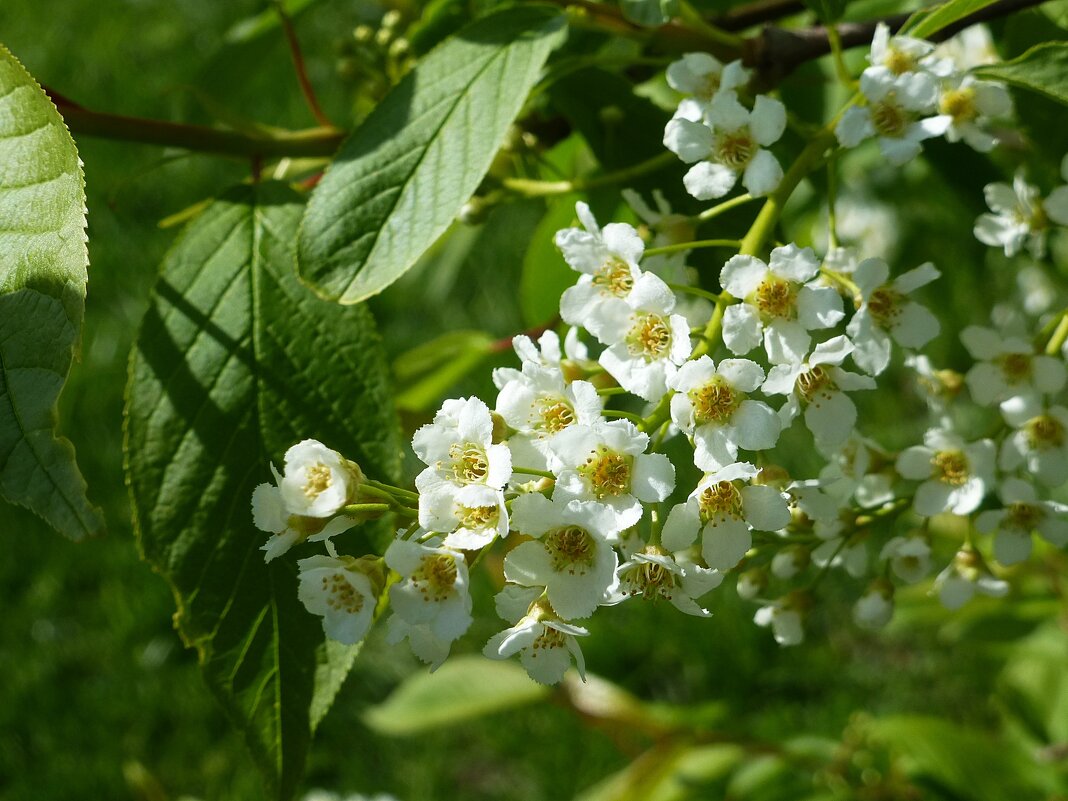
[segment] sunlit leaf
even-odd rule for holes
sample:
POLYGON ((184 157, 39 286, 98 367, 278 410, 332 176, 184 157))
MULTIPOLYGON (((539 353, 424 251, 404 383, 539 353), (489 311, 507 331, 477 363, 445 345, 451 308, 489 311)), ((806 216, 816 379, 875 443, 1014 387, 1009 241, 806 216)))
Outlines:
POLYGON ((53 103, 9 51, 0 45, 0 496, 30 509, 63 534, 77 540, 103 530, 102 514, 86 500, 86 484, 75 462, 74 449, 68 439, 56 436, 56 402, 68 375, 83 321, 88 264, 84 183, 77 149, 53 103))
POLYGON ((560 42, 564 24, 560 14, 543 6, 521 6, 504 10, 465 27, 430 53, 399 83, 345 143, 311 198, 300 233, 298 251, 301 276, 323 296, 344 303, 355 303, 381 291, 411 267, 422 253, 443 233, 482 180, 550 52, 560 42))

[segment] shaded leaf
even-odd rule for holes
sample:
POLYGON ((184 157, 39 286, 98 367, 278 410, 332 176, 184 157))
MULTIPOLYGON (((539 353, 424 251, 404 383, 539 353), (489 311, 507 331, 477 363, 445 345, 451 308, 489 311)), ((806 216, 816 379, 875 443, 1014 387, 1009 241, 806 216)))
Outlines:
POLYGON ((76 465, 73 445, 65 438, 56 436, 56 402, 68 375, 83 320, 88 258, 86 246, 84 181, 77 150, 57 110, 39 86, 8 50, 0 46, 0 493, 6 500, 29 508, 62 534, 76 540, 99 533, 104 528, 101 513, 86 500, 86 483, 76 465))
POLYGON ((1020 56, 1010 61, 981 67, 973 71, 979 77, 1003 81, 1014 86, 1036 92, 1068 106, 1068 42, 1049 42, 1035 46, 1020 56))
POLYGON ((974 13, 991 4, 997 0, 950 0, 931 9, 925 9, 923 16, 918 18, 917 23, 907 31, 908 35, 917 38, 928 38, 939 31, 967 16, 974 13))
POLYGON ((299 234, 298 257, 302 277, 324 297, 353 304, 381 291, 411 267, 419 257, 443 233, 482 180, 550 52, 561 41, 562 16, 542 6, 513 7, 474 22, 436 48, 392 90, 343 146, 312 196, 299 234))
POLYGON ((399 434, 389 395, 388 374, 371 314, 363 307, 342 307, 318 299, 299 283, 292 270, 292 246, 302 210, 299 197, 281 183, 231 190, 193 221, 167 256, 133 356, 126 411, 127 478, 131 490, 137 534, 145 558, 170 582, 178 605, 176 624, 186 643, 196 648, 207 681, 243 734, 278 798, 290 798, 298 787, 312 730, 329 707, 354 658, 355 649, 325 642, 319 619, 307 614, 298 600, 295 559, 282 557, 267 565, 259 548, 268 536, 253 527, 249 503, 254 486, 270 479, 268 461, 278 462, 289 445, 310 436, 357 461, 370 476, 392 478, 399 467, 399 434))
POLYGON ((551 689, 531 681, 520 665, 505 661, 492 661, 476 654, 451 658, 434 673, 419 672, 409 677, 382 703, 366 711, 366 723, 380 733, 395 736, 407 736, 443 727, 484 715, 511 709, 546 697, 551 689))

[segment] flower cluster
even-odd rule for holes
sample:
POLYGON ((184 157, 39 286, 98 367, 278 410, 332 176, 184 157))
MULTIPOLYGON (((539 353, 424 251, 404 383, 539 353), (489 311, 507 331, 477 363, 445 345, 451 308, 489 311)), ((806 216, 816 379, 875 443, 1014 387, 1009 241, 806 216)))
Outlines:
MULTIPOLYGON (((853 612, 858 626, 880 628, 892 619, 896 586, 927 580, 938 557, 930 521, 944 514, 964 518, 969 532, 931 586, 949 609, 978 593, 1003 596, 1009 588, 991 563, 1009 566, 1029 557, 1034 532, 1056 548, 1068 544, 1068 507, 1045 496, 1068 480, 1068 408, 1064 405, 1065 361, 1057 351, 1068 335, 1068 312, 1061 317, 1062 334, 1038 338, 972 325, 960 337, 972 361, 963 371, 936 370, 921 350, 941 332, 938 320, 919 296, 941 273, 929 262, 894 276, 881 254, 834 246, 822 254, 800 244, 745 244, 717 270, 718 294, 695 287, 686 262, 695 222, 674 214, 660 195, 653 209, 634 193, 627 193, 644 230, 617 221, 601 226, 582 201, 575 208, 578 225, 557 232, 554 242, 578 278, 559 300, 565 341, 553 330, 512 340, 519 366, 494 370, 494 406, 476 397, 448 399, 411 440, 423 468, 412 491, 367 479, 356 466, 319 442, 303 441, 285 454, 285 471, 253 492, 254 522, 272 535, 265 548, 268 561, 305 541, 325 541, 328 554, 300 559, 300 598, 334 639, 353 643, 365 635, 388 585, 386 636, 436 668, 473 622, 469 570, 487 548, 500 552, 504 587, 496 596, 496 612, 508 625, 482 649, 491 659, 517 656, 535 681, 557 683, 572 663, 585 670, 580 641, 601 608, 663 599, 685 614, 708 617, 703 598, 730 579, 740 596, 757 604, 753 619, 784 646, 801 642, 820 580, 833 569, 860 583, 853 612), (894 452, 865 434, 855 394, 872 390, 896 360, 928 396, 934 418, 922 440, 894 452), (388 514, 403 522, 383 556, 338 556, 330 539, 362 519, 388 514), (1000 421, 985 437, 970 437, 954 407, 965 389, 978 408, 996 406, 1000 421), (693 456, 674 464, 664 452, 674 438, 693 456)), ((860 84, 862 97, 840 115, 834 131, 842 148, 875 136, 888 163, 901 164, 919 154, 923 139, 941 135, 985 152, 996 144, 992 123, 1012 110, 1003 87, 971 77, 932 45, 879 27, 860 84)), ((746 69, 693 52, 667 68, 667 81, 684 96, 665 132, 665 146, 690 163, 685 188, 699 200, 724 196, 739 178, 752 196, 774 192, 784 173, 768 150, 786 126, 783 104, 760 94, 745 106, 746 69)), ((1068 187, 1060 187, 1041 204, 1043 219, 1068 218, 1068 187)), ((1008 222, 976 226, 1010 252, 1008 222)), ((1035 233, 1012 232, 1014 253, 1035 233)), ((1031 192, 1029 224, 1040 206, 1031 192)))

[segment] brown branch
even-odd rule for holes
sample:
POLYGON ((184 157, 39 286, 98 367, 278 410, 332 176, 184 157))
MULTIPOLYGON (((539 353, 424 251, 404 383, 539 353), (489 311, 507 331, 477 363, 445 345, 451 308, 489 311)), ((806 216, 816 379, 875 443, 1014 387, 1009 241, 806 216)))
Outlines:
POLYGON ((336 151, 346 133, 333 128, 317 128, 300 131, 286 131, 271 135, 255 135, 203 126, 163 121, 91 111, 65 98, 57 92, 46 89, 72 133, 123 141, 137 142, 247 158, 284 157, 329 157, 336 151))
MULTIPOLYGON (((826 28, 822 26, 792 30, 767 25, 760 35, 747 40, 742 62, 757 72, 759 86, 774 86, 802 64, 829 54, 831 50, 826 28)), ((955 22, 929 37, 929 41, 940 42, 969 26, 1042 4, 1045 0, 1000 0, 955 22)), ((878 24, 884 23, 895 33, 911 15, 899 14, 882 19, 859 23, 843 23, 836 26, 844 49, 869 45, 878 24)))
POLYGON ((290 18, 281 2, 275 2, 275 6, 291 55, 297 79, 303 96, 313 116, 319 124, 325 127, 333 127, 333 123, 325 113, 318 101, 316 94, 307 74, 305 63, 295 29, 290 18))
POLYGON ((805 11, 807 6, 800 0, 756 0, 756 2, 731 9, 722 15, 712 19, 712 24, 725 31, 736 32, 758 25, 775 21, 787 16, 805 11))

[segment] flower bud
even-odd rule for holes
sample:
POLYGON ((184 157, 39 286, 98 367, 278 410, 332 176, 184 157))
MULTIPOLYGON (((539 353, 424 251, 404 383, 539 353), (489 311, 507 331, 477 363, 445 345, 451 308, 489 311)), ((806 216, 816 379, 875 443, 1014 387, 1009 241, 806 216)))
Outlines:
POLYGON ((765 590, 768 584, 768 578, 767 571, 763 568, 753 568, 742 573, 738 578, 736 589, 740 597, 746 600, 753 600, 762 594, 765 590))
POLYGON ((853 608, 853 618, 857 625, 863 628, 874 630, 882 629, 892 618, 894 610, 894 586, 884 578, 878 578, 871 583, 863 596, 857 600, 853 608))

